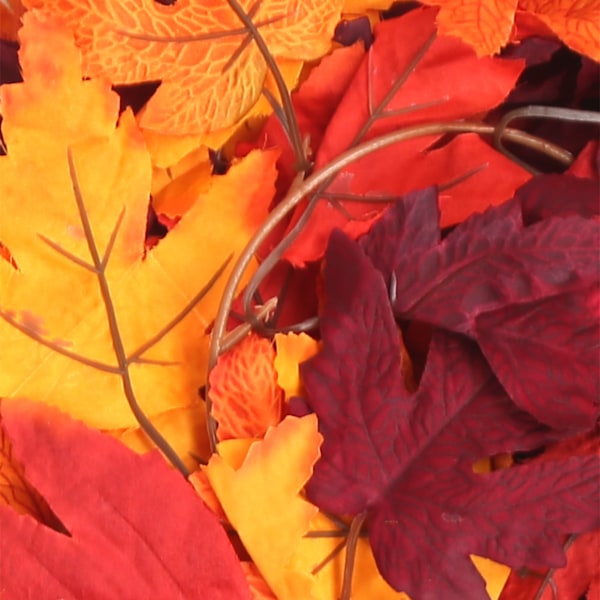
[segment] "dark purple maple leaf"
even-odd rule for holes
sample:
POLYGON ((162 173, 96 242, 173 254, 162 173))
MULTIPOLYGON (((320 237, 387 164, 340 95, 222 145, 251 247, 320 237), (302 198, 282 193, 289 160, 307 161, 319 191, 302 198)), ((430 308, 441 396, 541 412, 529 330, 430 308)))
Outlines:
POLYGON ((498 383, 474 341, 443 330, 434 331, 427 362, 418 390, 413 394, 406 391, 402 376, 400 343, 384 280, 358 245, 336 230, 329 241, 324 272, 325 300, 321 321, 323 351, 300 367, 308 402, 319 418, 319 428, 324 437, 322 456, 307 487, 308 497, 320 507, 335 514, 355 515, 366 511, 369 536, 379 570, 395 589, 405 591, 416 600, 486 598, 484 583, 471 562, 469 554, 484 555, 514 567, 560 566, 564 563, 561 534, 588 530, 600 524, 600 466, 596 457, 580 457, 533 465, 521 466, 484 475, 473 473, 474 460, 501 452, 530 449, 550 441, 556 434, 516 406, 498 383))
POLYGON ((404 320, 416 320, 466 335, 478 341, 492 369, 515 403, 548 425, 574 433, 590 429, 598 417, 598 400, 600 393, 597 359, 597 343, 600 336, 597 306, 600 271, 596 265, 600 243, 600 224, 592 218, 596 183, 572 177, 544 176, 525 185, 513 200, 470 217, 438 244, 431 225, 438 222, 439 212, 430 192, 422 192, 401 200, 384 215, 361 241, 361 245, 391 287, 395 317, 404 320), (526 322, 528 326, 519 331, 516 324, 526 322))

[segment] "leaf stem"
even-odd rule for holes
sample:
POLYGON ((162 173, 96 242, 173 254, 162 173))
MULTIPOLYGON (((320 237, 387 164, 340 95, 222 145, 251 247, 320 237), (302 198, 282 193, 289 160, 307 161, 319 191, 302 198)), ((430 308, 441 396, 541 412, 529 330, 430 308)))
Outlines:
POLYGON ((362 528, 367 516, 366 511, 355 516, 351 524, 347 540, 342 589, 340 596, 340 600, 351 600, 352 577, 354 568, 356 552, 359 539, 362 528))
MULTIPOLYGON (((108 323, 118 367, 118 372, 121 377, 124 393, 130 408, 141 428, 151 440, 163 453, 174 466, 187 478, 190 473, 178 455, 149 420, 139 405, 135 396, 129 370, 129 365, 119 327, 115 309, 105 272, 106 266, 104 259, 108 257, 108 251, 101 259, 95 240, 84 202, 82 193, 78 179, 71 149, 67 149, 68 166, 80 218, 97 276, 103 301, 105 305, 108 323)), ((109 251, 113 246, 109 240, 109 251)))
MULTIPOLYGON (((494 147, 513 161, 520 166, 535 175, 540 173, 539 171, 519 158, 504 147, 503 141, 508 124, 514 120, 523 118, 550 119, 573 122, 597 124, 600 124, 600 116, 597 112, 557 107, 552 107, 536 105, 531 105, 513 110, 507 113, 500 121, 496 127, 493 137, 493 141, 494 147)), ((573 159, 572 155, 569 153, 571 163, 573 159)))
POLYGON ((309 170, 311 166, 305 155, 302 140, 290 95, 280 70, 275 60, 257 27, 249 16, 240 5, 237 0, 227 0, 231 8, 253 36, 258 48, 267 64, 275 80, 281 99, 284 113, 286 117, 286 124, 284 128, 288 133, 296 160, 295 169, 299 172, 305 172, 309 170))

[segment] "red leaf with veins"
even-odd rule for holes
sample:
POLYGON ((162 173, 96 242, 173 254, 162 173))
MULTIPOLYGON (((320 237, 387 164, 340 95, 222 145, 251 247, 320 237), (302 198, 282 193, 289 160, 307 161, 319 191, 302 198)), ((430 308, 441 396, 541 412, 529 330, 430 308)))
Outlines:
POLYGON ((467 335, 477 340, 494 372, 515 403, 552 427, 575 433, 591 428, 598 416, 600 389, 596 344, 599 338, 598 307, 600 273, 597 267, 597 250, 600 245, 600 223, 580 216, 593 213, 593 182, 570 177, 544 176, 530 182, 519 191, 515 200, 470 217, 438 244, 433 233, 428 234, 428 245, 414 242, 424 236, 417 225, 420 220, 428 232, 439 216, 432 199, 408 197, 389 210, 360 242, 389 285, 394 273, 393 306, 396 317, 405 320, 415 320, 467 335), (524 228, 523 219, 533 224, 524 228))
POLYGON ((585 531, 599 525, 600 473, 595 457, 580 457, 517 467, 484 475, 473 473, 472 464, 478 458, 502 452, 535 447, 549 441, 552 434, 509 400, 475 345, 464 338, 442 331, 434 332, 427 364, 417 392, 411 395, 404 387, 400 361, 400 346, 384 280, 360 248, 338 231, 333 231, 327 252, 324 277, 325 301, 321 322, 323 351, 300 367, 309 403, 319 417, 319 428, 324 437, 322 456, 306 489, 310 500, 331 513, 355 515, 367 510, 368 532, 379 570, 392 586, 422 600, 486 599, 484 584, 468 557, 476 553, 515 567, 561 566, 564 560, 560 537, 562 533, 585 531))
MULTIPOLYGON (((488 57, 478 59, 472 49, 456 38, 435 35, 435 9, 421 8, 395 19, 379 23, 375 30, 375 42, 363 60, 327 127, 316 158, 315 169, 321 167, 346 150, 378 135, 411 125, 473 117, 492 108, 503 100, 515 83, 523 67, 522 62, 488 57)), ((499 203, 511 197, 514 189, 530 178, 529 174, 498 153, 476 136, 461 136, 440 148, 426 151, 438 137, 429 134, 376 152, 352 164, 319 191, 321 198, 307 225, 285 256, 296 265, 321 258, 330 232, 336 227, 343 227, 349 219, 361 220, 381 210, 399 195, 434 184, 446 186, 442 202, 442 222, 444 226, 461 221, 474 211, 499 203)), ((306 208, 306 202, 295 211, 290 227, 294 225, 306 208)))
POLYGON ((157 452, 138 456, 116 440, 91 429, 50 407, 24 401, 4 399, 2 403, 2 425, 12 441, 15 454, 24 466, 28 479, 43 495, 71 534, 64 535, 0 505, 0 584, 6 598, 64 599, 113 598, 137 600, 144 598, 172 598, 228 600, 249 600, 250 594, 236 554, 216 518, 182 477, 167 466, 157 452))

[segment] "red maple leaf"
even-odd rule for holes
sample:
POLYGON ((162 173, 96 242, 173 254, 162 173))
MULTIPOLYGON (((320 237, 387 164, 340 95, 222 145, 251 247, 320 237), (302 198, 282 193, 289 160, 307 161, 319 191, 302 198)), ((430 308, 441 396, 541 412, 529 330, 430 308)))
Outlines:
POLYGON ((68 530, 68 535, 49 529, 27 515, 19 515, 10 509, 0 505, 0 582, 5 598, 60 598, 71 599, 116 598, 137 600, 143 598, 206 598, 227 600, 250 599, 250 593, 238 559, 224 531, 215 517, 180 475, 169 469, 158 453, 136 455, 114 439, 95 431, 47 406, 16 400, 2 402, 2 424, 13 444, 15 453, 24 466, 28 478, 44 496, 68 530))
POLYGON ((597 183, 561 176, 543 176, 527 184, 512 201, 470 217, 440 242, 439 215, 434 191, 413 194, 400 201, 384 215, 361 241, 363 248, 392 287, 394 313, 398 319, 420 321, 475 338, 494 372, 514 402, 547 425, 573 433, 590 430, 598 416, 600 379, 597 375, 597 341, 600 335, 598 312, 600 273, 597 267, 597 250, 600 244, 600 223, 589 217, 594 211, 597 183))
MULTIPOLYGON (((384 133, 419 124, 475 117, 501 103, 515 83, 523 67, 522 61, 493 58, 477 58, 475 52, 460 40, 435 34, 435 9, 421 8, 395 19, 379 23, 375 29, 375 42, 363 59, 341 99, 327 124, 316 154, 315 169, 322 167, 346 150, 384 133)), ((375 152, 347 167, 324 185, 309 200, 319 200, 307 223, 284 257, 297 266, 322 257, 331 230, 353 221, 362 221, 378 213, 399 195, 433 184, 443 185, 445 189, 441 199, 443 225, 458 223, 473 212, 506 200, 530 175, 494 150, 475 134, 465 134, 435 148, 436 135, 422 136, 375 152)), ((297 223, 307 207, 306 202, 294 212, 288 231, 297 223)), ((312 94, 301 89, 305 116, 312 94)), ((324 110, 316 113, 322 128, 324 110)), ((323 96, 315 95, 312 102, 317 105, 323 96)), ((310 131, 304 118, 302 126, 310 131)))
POLYGON ((472 554, 486 556, 511 566, 561 566, 564 562, 561 534, 588 530, 600 524, 600 473, 597 457, 576 457, 481 474, 473 472, 473 462, 482 457, 519 449, 533 448, 550 440, 554 434, 510 401, 475 344, 462 336, 439 330, 434 331, 425 371, 415 394, 406 391, 403 379, 398 335, 384 279, 359 247, 338 230, 333 232, 328 246, 324 276, 325 300, 321 321, 323 351, 300 367, 309 403, 317 414, 323 439, 322 456, 306 489, 310 499, 322 508, 335 514, 356 515, 366 511, 370 542, 381 573, 392 586, 422 600, 439 599, 486 598, 484 584, 468 557, 472 554))

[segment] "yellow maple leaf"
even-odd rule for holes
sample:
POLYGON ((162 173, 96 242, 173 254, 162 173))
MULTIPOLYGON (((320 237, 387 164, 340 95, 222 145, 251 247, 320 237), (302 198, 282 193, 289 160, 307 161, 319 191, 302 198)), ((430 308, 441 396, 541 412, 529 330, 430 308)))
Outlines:
MULTIPOLYGON (((266 62, 240 20, 226 1, 181 0, 169 6, 150 0, 26 0, 27 8, 45 8, 60 16, 75 32, 77 41, 83 52, 83 72, 90 77, 106 76, 114 84, 126 84, 161 79, 161 85, 146 107, 140 121, 141 127, 171 134, 199 134, 233 125, 253 106, 260 96, 267 71, 266 62)), ((273 56, 307 60, 319 58, 329 50, 331 35, 340 15, 341 0, 265 0, 261 2, 243 0, 239 3, 259 29, 273 56)))
POLYGON ((105 81, 82 81, 79 55, 69 30, 47 13, 28 11, 21 34, 21 61, 25 83, 0 87, 3 130, 9 153, 0 158, 0 192, 5 217, 0 221, 0 237, 17 265, 0 260, 0 396, 24 396, 54 405, 96 428, 113 430, 138 426, 127 402, 132 388, 145 414, 153 416, 187 406, 203 411, 196 391, 205 381, 207 346, 206 328, 213 319, 224 283, 223 276, 199 303, 198 293, 228 256, 240 251, 265 215, 274 190, 276 152, 253 152, 222 176, 157 247, 145 253, 144 242, 151 170, 145 143, 130 112, 124 113, 117 127, 118 99, 105 81))
POLYGON ((220 456, 214 455, 204 470, 230 522, 236 530, 260 572, 279 600, 311 599, 314 579, 310 574, 297 569, 295 564, 297 548, 312 519, 317 513, 317 508, 299 496, 299 492, 311 476, 313 467, 320 455, 321 436, 317 430, 317 420, 315 414, 301 418, 287 417, 277 426, 269 429, 263 440, 255 442, 251 445, 242 465, 236 470, 220 456))
POLYGON ((317 354, 321 345, 313 338, 304 333, 297 334, 293 333, 283 334, 279 333, 275 335, 275 340, 277 351, 274 361, 274 367, 277 373, 277 382, 280 387, 284 389, 287 398, 294 396, 302 395, 303 388, 300 380, 299 365, 306 360, 317 354))

